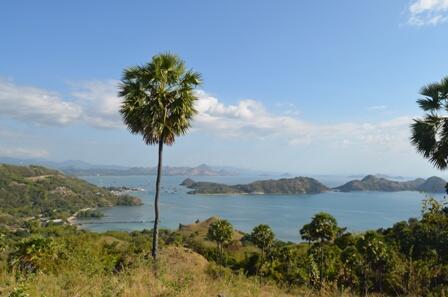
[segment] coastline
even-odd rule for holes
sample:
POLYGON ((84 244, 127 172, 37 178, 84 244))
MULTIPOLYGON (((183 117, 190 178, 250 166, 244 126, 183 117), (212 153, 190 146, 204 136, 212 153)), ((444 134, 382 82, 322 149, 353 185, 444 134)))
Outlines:
POLYGON ((94 210, 96 208, 92 208, 91 207, 87 208, 84 208, 77 211, 67 219, 68 224, 72 226, 76 226, 78 229, 80 226, 81 225, 76 222, 77 215, 81 212, 90 210, 94 210))

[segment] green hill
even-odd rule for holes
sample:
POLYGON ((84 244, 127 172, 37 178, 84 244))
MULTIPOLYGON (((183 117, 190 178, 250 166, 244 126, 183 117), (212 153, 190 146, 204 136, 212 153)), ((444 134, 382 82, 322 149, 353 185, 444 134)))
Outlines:
POLYGON ((438 177, 431 177, 425 180, 426 179, 419 178, 414 180, 401 182, 397 181, 390 180, 385 178, 379 177, 373 175, 369 175, 360 180, 353 180, 341 186, 334 188, 334 189, 342 192, 365 191, 381 191, 385 192, 408 191, 418 191, 432 193, 440 193, 445 192, 446 181, 438 177))
POLYGON ((294 178, 284 178, 276 180, 267 180, 257 181, 247 184, 230 185, 208 182, 196 182, 190 179, 185 180, 180 184, 194 190, 189 192, 191 194, 314 194, 324 192, 330 190, 318 181, 312 178, 306 177, 296 177, 294 178))
POLYGON ((106 207, 125 204, 130 205, 137 205, 142 203, 138 198, 127 196, 118 196, 105 189, 100 188, 85 181, 72 177, 65 176, 61 172, 38 166, 20 166, 0 164, 0 212, 3 216, 8 215, 18 218, 41 216, 55 218, 66 218, 81 209, 87 208, 106 207))

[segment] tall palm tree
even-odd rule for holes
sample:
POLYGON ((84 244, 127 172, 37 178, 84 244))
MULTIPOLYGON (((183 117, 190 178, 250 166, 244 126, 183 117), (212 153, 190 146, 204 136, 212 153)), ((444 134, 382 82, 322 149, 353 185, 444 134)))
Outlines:
POLYGON ((435 166, 440 169, 446 169, 448 165, 448 77, 446 77, 439 82, 430 84, 421 89, 420 94, 425 97, 416 101, 425 113, 425 116, 421 119, 414 119, 414 122, 411 126, 412 133, 411 140, 412 144, 416 146, 417 150, 435 166))
POLYGON ((175 141, 176 136, 185 135, 190 126, 192 118, 196 113, 194 103, 197 99, 193 89, 201 84, 201 75, 191 70, 187 70, 184 63, 178 56, 168 53, 163 53, 153 57, 149 63, 139 66, 130 67, 124 70, 121 82, 119 96, 123 98, 120 111, 124 121, 131 133, 142 135, 144 142, 148 145, 158 145, 158 161, 156 185, 154 204, 154 222, 153 235, 152 258, 157 259, 159 214, 159 202, 160 184, 162 172, 162 154, 164 145, 172 145, 175 141))

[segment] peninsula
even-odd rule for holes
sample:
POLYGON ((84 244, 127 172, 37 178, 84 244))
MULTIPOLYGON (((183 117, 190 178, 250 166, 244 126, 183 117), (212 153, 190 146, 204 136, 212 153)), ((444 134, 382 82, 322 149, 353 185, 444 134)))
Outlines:
POLYGON ((30 220, 34 218, 39 218, 44 222, 52 222, 63 223, 82 210, 93 209, 100 207, 125 206, 134 206, 141 205, 142 201, 137 197, 129 195, 118 195, 106 189, 98 187, 83 180, 73 177, 67 176, 56 170, 49 169, 39 166, 20 166, 0 164, 0 227, 6 222, 14 223, 20 225, 25 220, 30 220))

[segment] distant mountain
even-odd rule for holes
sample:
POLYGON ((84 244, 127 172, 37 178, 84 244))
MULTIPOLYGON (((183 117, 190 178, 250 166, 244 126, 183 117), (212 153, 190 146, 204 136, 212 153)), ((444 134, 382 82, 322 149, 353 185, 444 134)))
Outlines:
POLYGON ((324 192, 330 189, 313 178, 305 177, 296 177, 294 178, 284 178, 276 180, 265 180, 257 181, 247 184, 230 185, 208 182, 196 182, 191 179, 184 180, 181 185, 193 190, 188 193, 193 194, 314 194, 324 192))
MULTIPOLYGON (((372 175, 378 178, 383 178, 393 180, 402 180, 406 179, 405 177, 401 176, 393 176, 385 174, 378 173, 374 175, 372 175)), ((348 176, 348 178, 359 179, 360 179, 366 176, 362 174, 358 175, 352 175, 348 176)))
MULTIPOLYGON (((4 157, 0 157, 0 163, 25 166, 28 165, 37 165, 59 170, 68 175, 77 176, 119 176, 142 175, 156 175, 157 171, 157 167, 129 167, 113 165, 97 165, 77 160, 71 160, 59 162, 51 161, 43 159, 20 159, 4 157)), ((167 166, 163 168, 163 175, 176 176, 232 176, 239 175, 241 171, 239 169, 230 167, 214 167, 204 164, 202 164, 196 167, 175 167, 167 166)))
POLYGON ((105 165, 91 164, 83 161, 77 160, 69 160, 57 162, 58 161, 52 161, 40 158, 27 159, 23 159, 4 157, 0 157, 0 163, 25 166, 32 165, 37 165, 59 170, 72 168, 81 170, 85 170, 97 168, 105 169, 122 170, 130 168, 128 167, 116 165, 105 165))
POLYGON ((446 186, 447 182, 443 179, 439 177, 434 176, 429 178, 426 181, 418 187, 418 191, 433 193, 440 192, 438 193, 446 192, 446 186))
MULTIPOLYGON (((65 173, 70 175, 81 176, 93 176, 97 175, 102 176, 120 176, 143 175, 157 175, 157 167, 132 167, 125 169, 118 169, 96 168, 85 169, 69 168, 62 168, 61 170, 65 173)), ((162 172, 163 175, 172 176, 232 176, 240 174, 236 171, 233 171, 221 169, 216 169, 207 165, 203 164, 196 167, 171 167, 169 166, 163 167, 162 172)))
POLYGON ((385 192, 406 191, 416 191, 440 193, 445 192, 446 181, 438 177, 431 177, 426 180, 421 178, 409 181, 396 181, 372 175, 368 175, 361 180, 353 180, 341 186, 334 188, 334 189, 342 192, 365 191, 381 191, 385 192))

